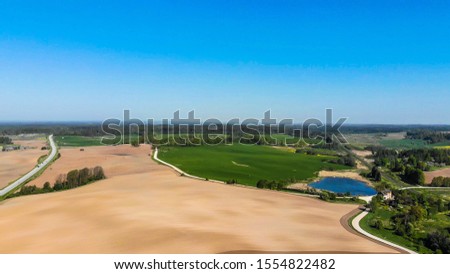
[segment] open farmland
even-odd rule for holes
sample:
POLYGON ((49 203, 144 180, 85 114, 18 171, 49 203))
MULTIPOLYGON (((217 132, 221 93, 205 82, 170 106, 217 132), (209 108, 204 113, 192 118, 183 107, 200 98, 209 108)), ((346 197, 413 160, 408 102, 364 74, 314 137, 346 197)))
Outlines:
POLYGON ((38 159, 49 152, 45 150, 42 152, 41 147, 46 145, 46 141, 45 138, 38 138, 40 139, 28 140, 14 140, 14 144, 23 146, 27 148, 23 150, 17 150, 6 152, 0 152, 0 189, 6 186, 13 181, 17 179, 31 170, 38 164, 38 159))
POLYGON ((120 145, 118 146, 94 146, 81 148, 62 148, 59 150, 60 158, 45 170, 43 174, 28 184, 42 187, 46 181, 53 185, 58 175, 62 174, 66 174, 70 171, 76 169, 81 169, 86 167, 91 168, 97 166, 102 166, 107 177, 128 174, 134 174, 141 173, 147 170, 144 163, 149 162, 152 158, 148 155, 151 153, 149 145, 142 145, 139 147, 133 147, 130 145, 120 145))
POLYGON ((190 174, 205 178, 225 181, 235 179, 242 184, 255 186, 258 180, 262 179, 271 180, 286 180, 290 179, 299 180, 304 180, 315 177, 320 170, 326 169, 339 170, 346 169, 347 167, 340 165, 329 163, 326 161, 334 158, 333 156, 317 155, 309 155, 291 152, 287 150, 277 149, 266 146, 258 146, 240 145, 236 144, 234 145, 204 146, 186 147, 161 147, 158 157, 178 167, 184 171, 190 174))
MULTIPOLYGON (((133 157, 126 158, 121 161, 122 174, 107 173, 107 179, 72 190, 39 195, 26 196, 6 200, 0 203, 0 243, 0 253, 211 253, 253 251, 260 252, 272 252, 321 253, 325 252, 338 253, 342 252, 359 253, 395 253, 396 251, 348 232, 340 223, 340 218, 355 208, 355 205, 333 204, 310 198, 278 192, 245 188, 201 181, 179 176, 169 168, 158 164, 145 154, 150 152, 150 145, 143 145, 136 149, 133 157)), ((85 158, 84 154, 67 149, 65 155, 67 160, 73 152, 73 162, 78 156, 80 163, 85 158)), ((110 147, 110 154, 123 154, 126 146, 110 147)), ((109 160, 98 156, 96 165, 106 166, 109 160)), ((64 159, 64 154, 55 164, 64 159)))

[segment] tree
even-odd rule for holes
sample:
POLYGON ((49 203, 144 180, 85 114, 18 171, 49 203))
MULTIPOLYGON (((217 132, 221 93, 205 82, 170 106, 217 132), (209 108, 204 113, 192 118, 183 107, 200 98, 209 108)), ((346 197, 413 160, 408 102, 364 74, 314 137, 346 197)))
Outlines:
POLYGON ((376 212, 381 206, 382 205, 383 199, 381 195, 375 195, 371 200, 369 204, 370 211, 372 212, 376 212))
POLYGON ((259 188, 261 189, 266 188, 267 180, 259 180, 256 185, 258 189, 259 188))
POLYGON ((441 251, 442 253, 449 254, 450 252, 450 238, 449 234, 443 231, 433 231, 435 232, 428 233, 425 241, 425 245, 429 248, 434 251, 441 251))
POLYGON ((43 185, 43 190, 47 192, 51 191, 52 190, 49 182, 45 182, 44 187, 43 185))
POLYGON ((67 186, 69 189, 72 188, 77 187, 79 184, 79 170, 71 170, 67 175, 67 186))
POLYGON ((381 173, 378 167, 374 166, 372 169, 371 173, 371 177, 376 181, 381 181, 381 173))
POLYGON ((328 192, 322 192, 319 194, 319 198, 325 201, 327 201, 331 198, 330 197, 328 192))
POLYGON ((55 191, 59 191, 63 189, 64 189, 64 187, 62 183, 56 182, 53 187, 54 192, 55 191))
POLYGON ((418 185, 423 185, 425 182, 425 176, 423 171, 419 169, 409 166, 407 166, 405 170, 405 175, 404 173, 405 181, 406 181, 411 184, 418 185))
POLYGON ((139 147, 140 146, 139 141, 140 140, 134 139, 131 141, 131 146, 135 147, 139 147))
POLYGON ((79 185, 84 185, 88 183, 91 177, 89 168, 84 168, 79 171, 79 185))
POLYGON ((277 188, 277 182, 273 181, 272 181, 268 184, 268 188, 272 190, 276 190, 277 188))
POLYGON ((103 168, 100 166, 96 166, 93 170, 93 179, 96 180, 100 180, 106 178, 105 174, 104 173, 103 168))
POLYGON ((370 226, 375 228, 379 230, 383 228, 383 223, 381 219, 382 218, 377 217, 373 219, 372 219, 369 224, 370 226))

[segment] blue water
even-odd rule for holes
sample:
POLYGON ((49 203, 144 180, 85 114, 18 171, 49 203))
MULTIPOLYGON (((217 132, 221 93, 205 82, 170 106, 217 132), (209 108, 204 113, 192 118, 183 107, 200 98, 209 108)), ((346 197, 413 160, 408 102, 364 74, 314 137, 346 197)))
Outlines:
POLYGON ((347 178, 327 177, 317 182, 310 184, 311 187, 318 189, 330 191, 337 193, 344 193, 348 192, 354 196, 369 196, 377 194, 376 190, 370 187, 363 182, 356 180, 347 178))

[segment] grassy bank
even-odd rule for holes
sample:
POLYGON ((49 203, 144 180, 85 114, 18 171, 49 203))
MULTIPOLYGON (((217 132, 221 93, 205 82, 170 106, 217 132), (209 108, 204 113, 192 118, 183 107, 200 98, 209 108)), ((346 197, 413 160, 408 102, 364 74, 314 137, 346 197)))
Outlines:
POLYGON ((385 228, 377 229, 369 225, 376 217, 382 219, 384 223, 387 223, 394 214, 386 210, 381 210, 375 214, 376 213, 370 213, 360 221, 361 228, 373 235, 388 241, 404 247, 419 253, 433 253, 431 250, 423 246, 417 244, 401 236, 395 234, 395 232, 393 229, 385 228))

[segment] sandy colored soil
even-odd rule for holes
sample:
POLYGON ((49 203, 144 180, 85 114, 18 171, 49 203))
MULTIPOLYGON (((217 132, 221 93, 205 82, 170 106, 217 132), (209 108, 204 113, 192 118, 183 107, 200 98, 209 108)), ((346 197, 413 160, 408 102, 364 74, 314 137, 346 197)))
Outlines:
POLYGON ((366 178, 355 172, 351 171, 326 171, 324 170, 319 172, 319 177, 337 177, 348 178, 358 180, 364 182, 365 182, 370 185, 372 185, 372 182, 366 178))
MULTIPOLYGON (((233 252, 290 252, 301 253, 316 252, 391 253, 396 251, 348 232, 340 223, 341 217, 355 209, 356 205, 331 204, 315 199, 273 191, 253 189, 202 181, 179 176, 169 168, 158 164, 144 155, 150 151, 150 146, 141 146, 136 153, 144 156, 131 156, 119 162, 123 174, 113 173, 111 169, 115 160, 108 160, 108 156, 99 157, 96 164, 109 167, 109 178, 80 188, 50 194, 26 196, 0 202, 0 253, 210 253, 233 252)), ((132 148, 111 147, 101 149, 124 152, 132 148)), ((72 157, 66 152, 66 159, 72 157)))
POLYGON ((6 186, 13 181, 17 179, 31 170, 37 165, 37 161, 39 157, 48 153, 48 151, 42 151, 40 147, 45 146, 45 140, 28 140, 24 141, 20 140, 14 140, 14 144, 22 145, 30 148, 23 150, 18 150, 6 152, 0 152, 0 189, 6 186))
POLYGON ((302 190, 306 190, 315 189, 311 187, 306 183, 293 183, 295 184, 291 184, 286 188, 293 189, 302 190))
POLYGON ((435 170, 437 171, 424 172, 425 176, 425 183, 430 185, 434 177, 438 177, 441 176, 446 177, 450 177, 450 168, 443 168, 445 169, 435 170))
POLYGON ((128 145, 110 146, 84 147, 84 151, 80 151, 80 148, 62 148, 59 150, 61 157, 53 164, 38 178, 29 185, 34 184, 42 188, 45 182, 49 182, 53 185, 57 177, 61 174, 66 174, 70 171, 76 169, 81 169, 86 167, 91 168, 98 165, 102 166, 107 177, 112 177, 120 175, 135 174, 144 172, 148 172, 147 164, 151 159, 149 155, 151 152, 148 146, 141 146, 137 148, 128 145))
POLYGON ((352 150, 353 153, 358 156, 365 158, 372 155, 372 152, 367 150, 352 150))

